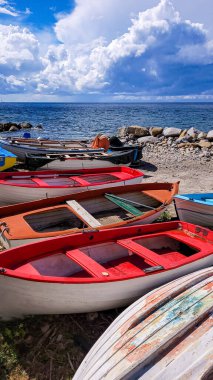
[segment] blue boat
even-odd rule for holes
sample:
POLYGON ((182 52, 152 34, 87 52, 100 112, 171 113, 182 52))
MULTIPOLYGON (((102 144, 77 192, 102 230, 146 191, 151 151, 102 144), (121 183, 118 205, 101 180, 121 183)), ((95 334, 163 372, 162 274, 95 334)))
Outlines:
POLYGON ((3 171, 12 167, 15 165, 17 158, 17 156, 10 152, 0 147, 0 171, 3 171))
POLYGON ((195 194, 190 194, 176 195, 174 198, 176 209, 179 219, 188 222, 199 225, 208 227, 213 228, 213 193, 193 193, 195 194))

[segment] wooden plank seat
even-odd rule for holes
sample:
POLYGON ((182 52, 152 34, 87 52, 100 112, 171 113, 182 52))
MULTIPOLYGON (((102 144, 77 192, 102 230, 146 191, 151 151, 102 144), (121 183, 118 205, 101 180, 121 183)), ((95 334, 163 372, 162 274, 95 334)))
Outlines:
POLYGON ((169 260, 168 260, 143 246, 137 243, 130 239, 124 239, 120 240, 117 240, 117 244, 118 244, 126 248, 131 252, 140 256, 146 261, 152 265, 157 266, 162 266, 164 270, 165 269, 169 269, 172 266, 169 260))
POLYGON ((41 187, 49 187, 49 186, 46 182, 39 178, 31 178, 33 182, 34 182, 40 186, 41 187))
POLYGON ((91 184, 90 183, 82 178, 77 176, 71 176, 73 177, 68 177, 71 179, 77 182, 81 185, 83 186, 87 186, 91 184))
POLYGON ((74 200, 69 200, 71 201, 66 201, 67 204, 78 218, 80 219, 86 224, 94 228, 101 226, 101 223, 97 220, 85 209, 77 202, 74 200))
POLYGON ((117 178, 117 179, 124 180, 124 181, 128 179, 132 179, 133 177, 134 176, 130 174, 125 172, 114 172, 111 174, 117 178))
POLYGON ((74 250, 68 251, 67 250, 66 255, 67 257, 82 267, 83 271, 84 270, 94 277, 99 278, 107 277, 111 275, 110 274, 109 271, 105 269, 102 265, 98 263, 94 260, 81 251, 77 249, 74 250))
POLYGON ((206 242, 205 245, 204 245, 202 240, 198 241, 200 240, 196 239, 196 246, 194 238, 189 236, 185 234, 181 234, 175 231, 169 231, 171 232, 167 232, 165 235, 171 238, 179 241, 185 244, 200 250, 200 252, 202 252, 204 248, 206 253, 207 249, 209 249, 210 252, 212 249, 212 244, 206 242))

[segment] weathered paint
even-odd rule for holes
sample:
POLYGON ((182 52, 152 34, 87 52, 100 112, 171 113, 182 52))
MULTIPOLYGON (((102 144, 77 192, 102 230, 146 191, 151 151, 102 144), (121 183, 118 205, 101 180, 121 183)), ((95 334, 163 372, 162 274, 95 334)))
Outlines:
POLYGON ((159 288, 151 292, 133 304, 118 317, 97 342, 88 354, 75 375, 74 380, 96 380, 141 379, 145 380, 152 379, 162 379, 166 380, 177 379, 200 379, 208 370, 212 364, 213 358, 213 266, 181 278, 159 288))

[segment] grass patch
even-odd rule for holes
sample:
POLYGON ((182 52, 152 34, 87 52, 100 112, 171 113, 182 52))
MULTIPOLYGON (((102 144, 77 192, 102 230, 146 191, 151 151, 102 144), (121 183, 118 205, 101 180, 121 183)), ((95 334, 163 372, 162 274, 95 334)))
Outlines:
POLYGON ((106 312, 72 315, 39 316, 29 317, 21 320, 6 322, 0 322, 0 380, 71 380, 75 372, 86 354, 95 342, 117 316, 122 311, 118 310, 106 311, 106 312))

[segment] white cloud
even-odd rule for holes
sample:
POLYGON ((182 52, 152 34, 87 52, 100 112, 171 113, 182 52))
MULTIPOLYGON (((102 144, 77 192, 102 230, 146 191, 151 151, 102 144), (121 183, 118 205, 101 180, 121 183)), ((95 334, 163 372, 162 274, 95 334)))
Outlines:
POLYGON ((134 93, 143 96, 150 93, 154 96, 163 93, 171 94, 189 91, 188 84, 192 84, 192 91, 209 92, 213 86, 212 82, 213 52, 213 41, 208 40, 206 32, 202 24, 182 20, 180 15, 175 9, 171 0, 161 0, 158 5, 146 10, 141 9, 141 2, 137 0, 98 0, 77 0, 75 10, 69 15, 61 15, 55 26, 55 32, 60 43, 53 42, 50 38, 42 38, 42 34, 37 37, 27 29, 16 26, 10 26, 0 25, 0 39, 2 43, 0 54, 0 73, 3 73, 8 92, 11 85, 11 91, 22 86, 24 91, 33 90, 38 93, 53 94, 103 93, 107 94, 119 92, 134 93), (205 80, 202 84, 201 77, 205 75, 205 80))
POLYGON ((14 17, 18 15, 18 14, 13 6, 9 5, 9 2, 6 0, 0 0, 0 14, 6 14, 4 15, 14 16, 14 17))

